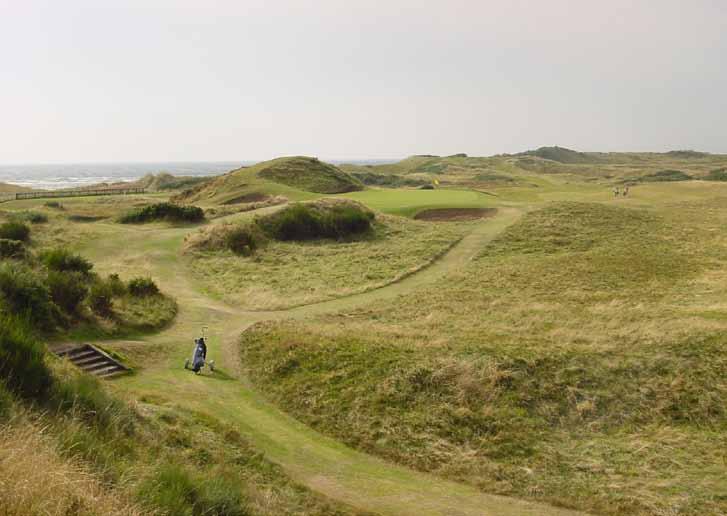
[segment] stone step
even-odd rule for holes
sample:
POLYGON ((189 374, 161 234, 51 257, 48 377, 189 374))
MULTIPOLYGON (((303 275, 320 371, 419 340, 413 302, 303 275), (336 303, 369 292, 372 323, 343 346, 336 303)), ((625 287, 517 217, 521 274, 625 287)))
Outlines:
POLYGON ((60 357, 65 357, 72 363, 87 373, 102 378, 108 378, 129 372, 131 370, 101 350, 89 344, 81 344, 74 346, 66 346, 55 353, 60 357))

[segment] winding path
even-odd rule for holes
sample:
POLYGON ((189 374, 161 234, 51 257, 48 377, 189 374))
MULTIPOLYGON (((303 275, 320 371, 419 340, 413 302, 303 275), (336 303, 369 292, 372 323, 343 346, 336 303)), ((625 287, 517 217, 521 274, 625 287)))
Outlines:
POLYGON ((252 312, 238 310, 202 295, 186 276, 177 252, 188 229, 153 230, 153 235, 145 228, 130 229, 125 239, 109 228, 111 238, 97 240, 83 252, 94 259, 101 270, 152 274, 166 292, 176 297, 180 308, 175 323, 167 330, 138 342, 128 341, 105 342, 105 346, 139 351, 141 356, 150 349, 164 349, 163 358, 154 358, 136 375, 113 382, 114 387, 131 392, 135 397, 148 396, 212 415, 234 426, 271 460, 281 465, 294 480, 337 501, 361 510, 379 514, 404 515, 572 516, 581 513, 516 499, 486 494, 473 487, 412 470, 354 450, 309 428, 281 411, 253 390, 239 373, 238 343, 241 332, 256 322, 287 318, 304 318, 318 314, 355 308, 408 293, 466 264, 496 235, 520 216, 518 210, 503 208, 496 217, 485 220, 448 252, 428 267, 400 281, 370 292, 282 311, 252 312), (180 368, 191 347, 191 340, 203 325, 210 325, 210 355, 227 374, 196 376, 180 368))

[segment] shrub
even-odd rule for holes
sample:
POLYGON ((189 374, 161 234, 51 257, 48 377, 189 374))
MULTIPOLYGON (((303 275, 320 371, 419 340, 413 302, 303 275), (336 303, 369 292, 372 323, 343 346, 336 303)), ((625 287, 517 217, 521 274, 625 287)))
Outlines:
POLYGON ((114 297, 121 297, 127 293, 127 288, 123 281, 120 278, 118 274, 110 274, 107 279, 106 282, 112 293, 114 297))
POLYGON ((235 227, 225 236, 225 247, 236 254, 244 256, 250 256, 261 246, 264 241, 264 236, 258 226, 253 224, 235 227))
POLYGON ((33 211, 24 211, 13 214, 12 218, 17 221, 21 222, 23 221, 35 224, 40 223, 44 223, 48 222, 48 218, 45 214, 33 211))
POLYGON ((323 232, 320 218, 317 214, 311 207, 301 203, 297 203, 264 218, 258 219, 260 225, 266 233, 276 239, 285 241, 294 240, 308 240, 322 237, 323 232))
POLYGON ((114 295, 112 289, 106 282, 98 281, 91 286, 88 296, 88 304, 92 311, 98 315, 105 317, 110 316, 113 310, 113 299, 114 295))
POLYGON ((369 230, 374 217, 373 213, 355 203, 345 203, 315 204, 297 203, 277 212, 257 220, 257 222, 266 234, 278 240, 288 241, 293 240, 308 240, 322 238, 330 238, 341 239, 354 234, 362 233, 369 230))
POLYGON ((9 390, 27 398, 37 399, 44 395, 51 383, 51 374, 44 360, 44 350, 42 344, 33 337, 27 323, 19 318, 6 314, 0 314, 0 376, 9 390))
POLYGON ((30 323, 37 327, 47 330, 52 329, 58 321, 59 315, 57 306, 53 303, 48 289, 34 272, 24 265, 15 263, 0 264, 0 294, 10 312, 15 315, 27 317, 30 323))
POLYGON ((715 181, 727 181, 727 168, 723 168, 710 171, 705 177, 706 180, 715 181))
POLYGON ((181 206, 176 204, 164 202, 151 205, 131 211, 121 216, 119 220, 120 223, 142 223, 156 221, 183 222, 201 222, 204 218, 204 212, 201 208, 194 206, 181 206))
POLYGON ((363 233, 369 230, 374 217, 372 212, 363 209, 356 205, 350 204, 335 205, 321 213, 321 218, 324 236, 339 239, 344 238, 350 235, 363 233))
POLYGON ((63 272, 52 270, 48 272, 47 281, 47 285, 52 299, 54 303, 68 314, 77 314, 79 307, 88 294, 88 289, 84 283, 86 279, 80 272, 63 272))
POLYGON ((128 287, 128 291, 132 296, 139 297, 143 297, 160 294, 157 286, 151 278, 147 278, 139 277, 140 278, 135 278, 130 281, 128 287))
POLYGON ((48 201, 44 203, 44 206, 51 208, 58 209, 60 210, 64 209, 63 205, 57 201, 48 201))
POLYGON ((26 251, 24 246, 22 242, 17 240, 11 240, 0 238, 0 258, 10 258, 21 259, 26 256, 26 251))
POLYGON ((690 175, 678 170, 662 170, 644 176, 640 179, 645 182, 661 182, 680 181, 684 181, 693 179, 690 175))
POLYGON ((23 223, 16 221, 11 221, 0 225, 0 238, 25 242, 29 241, 30 237, 30 227, 23 223))
POLYGON ((48 269, 61 272, 78 272, 84 274, 88 274, 93 267, 92 263, 79 255, 74 254, 63 248, 59 248, 41 253, 40 260, 48 269))

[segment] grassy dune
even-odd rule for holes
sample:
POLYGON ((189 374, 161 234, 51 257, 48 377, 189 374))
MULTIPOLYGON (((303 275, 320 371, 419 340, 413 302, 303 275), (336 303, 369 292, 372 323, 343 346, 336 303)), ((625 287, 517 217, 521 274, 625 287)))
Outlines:
POLYGON ((727 198, 704 195, 700 201, 668 202, 645 210, 590 203, 559 203, 531 213, 499 237, 474 263, 415 295, 360 310, 303 323, 263 324, 242 336, 242 362, 258 386, 303 421, 354 446, 399 462, 451 477, 502 493, 535 498, 605 514, 720 514, 726 510, 724 469, 727 422, 724 345, 727 335, 725 255, 726 246, 727 198))
POLYGON ((201 185, 175 197, 175 199, 186 202, 200 202, 204 204, 233 204, 241 202, 259 201, 265 197, 284 196, 291 200, 307 200, 319 197, 323 194, 332 194, 358 190, 363 188, 360 182, 347 173, 333 166, 313 158, 303 157, 286 157, 263 162, 250 167, 238 169, 201 185))

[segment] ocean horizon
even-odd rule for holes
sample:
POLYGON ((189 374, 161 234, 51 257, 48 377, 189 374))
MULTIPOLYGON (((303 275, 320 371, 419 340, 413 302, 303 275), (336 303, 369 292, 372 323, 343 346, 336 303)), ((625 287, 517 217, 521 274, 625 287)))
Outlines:
MULTIPOLYGON (((41 190, 52 190, 78 188, 101 183, 111 183, 135 181, 149 174, 167 173, 177 176, 212 176, 219 175, 244 166, 249 166, 259 162, 258 160, 242 160, 238 161, 163 162, 54 163, 20 164, 0 164, 0 182, 41 190)), ((396 160, 370 159, 372 160, 323 160, 336 164, 350 163, 355 164, 376 164, 389 163, 396 160)))

